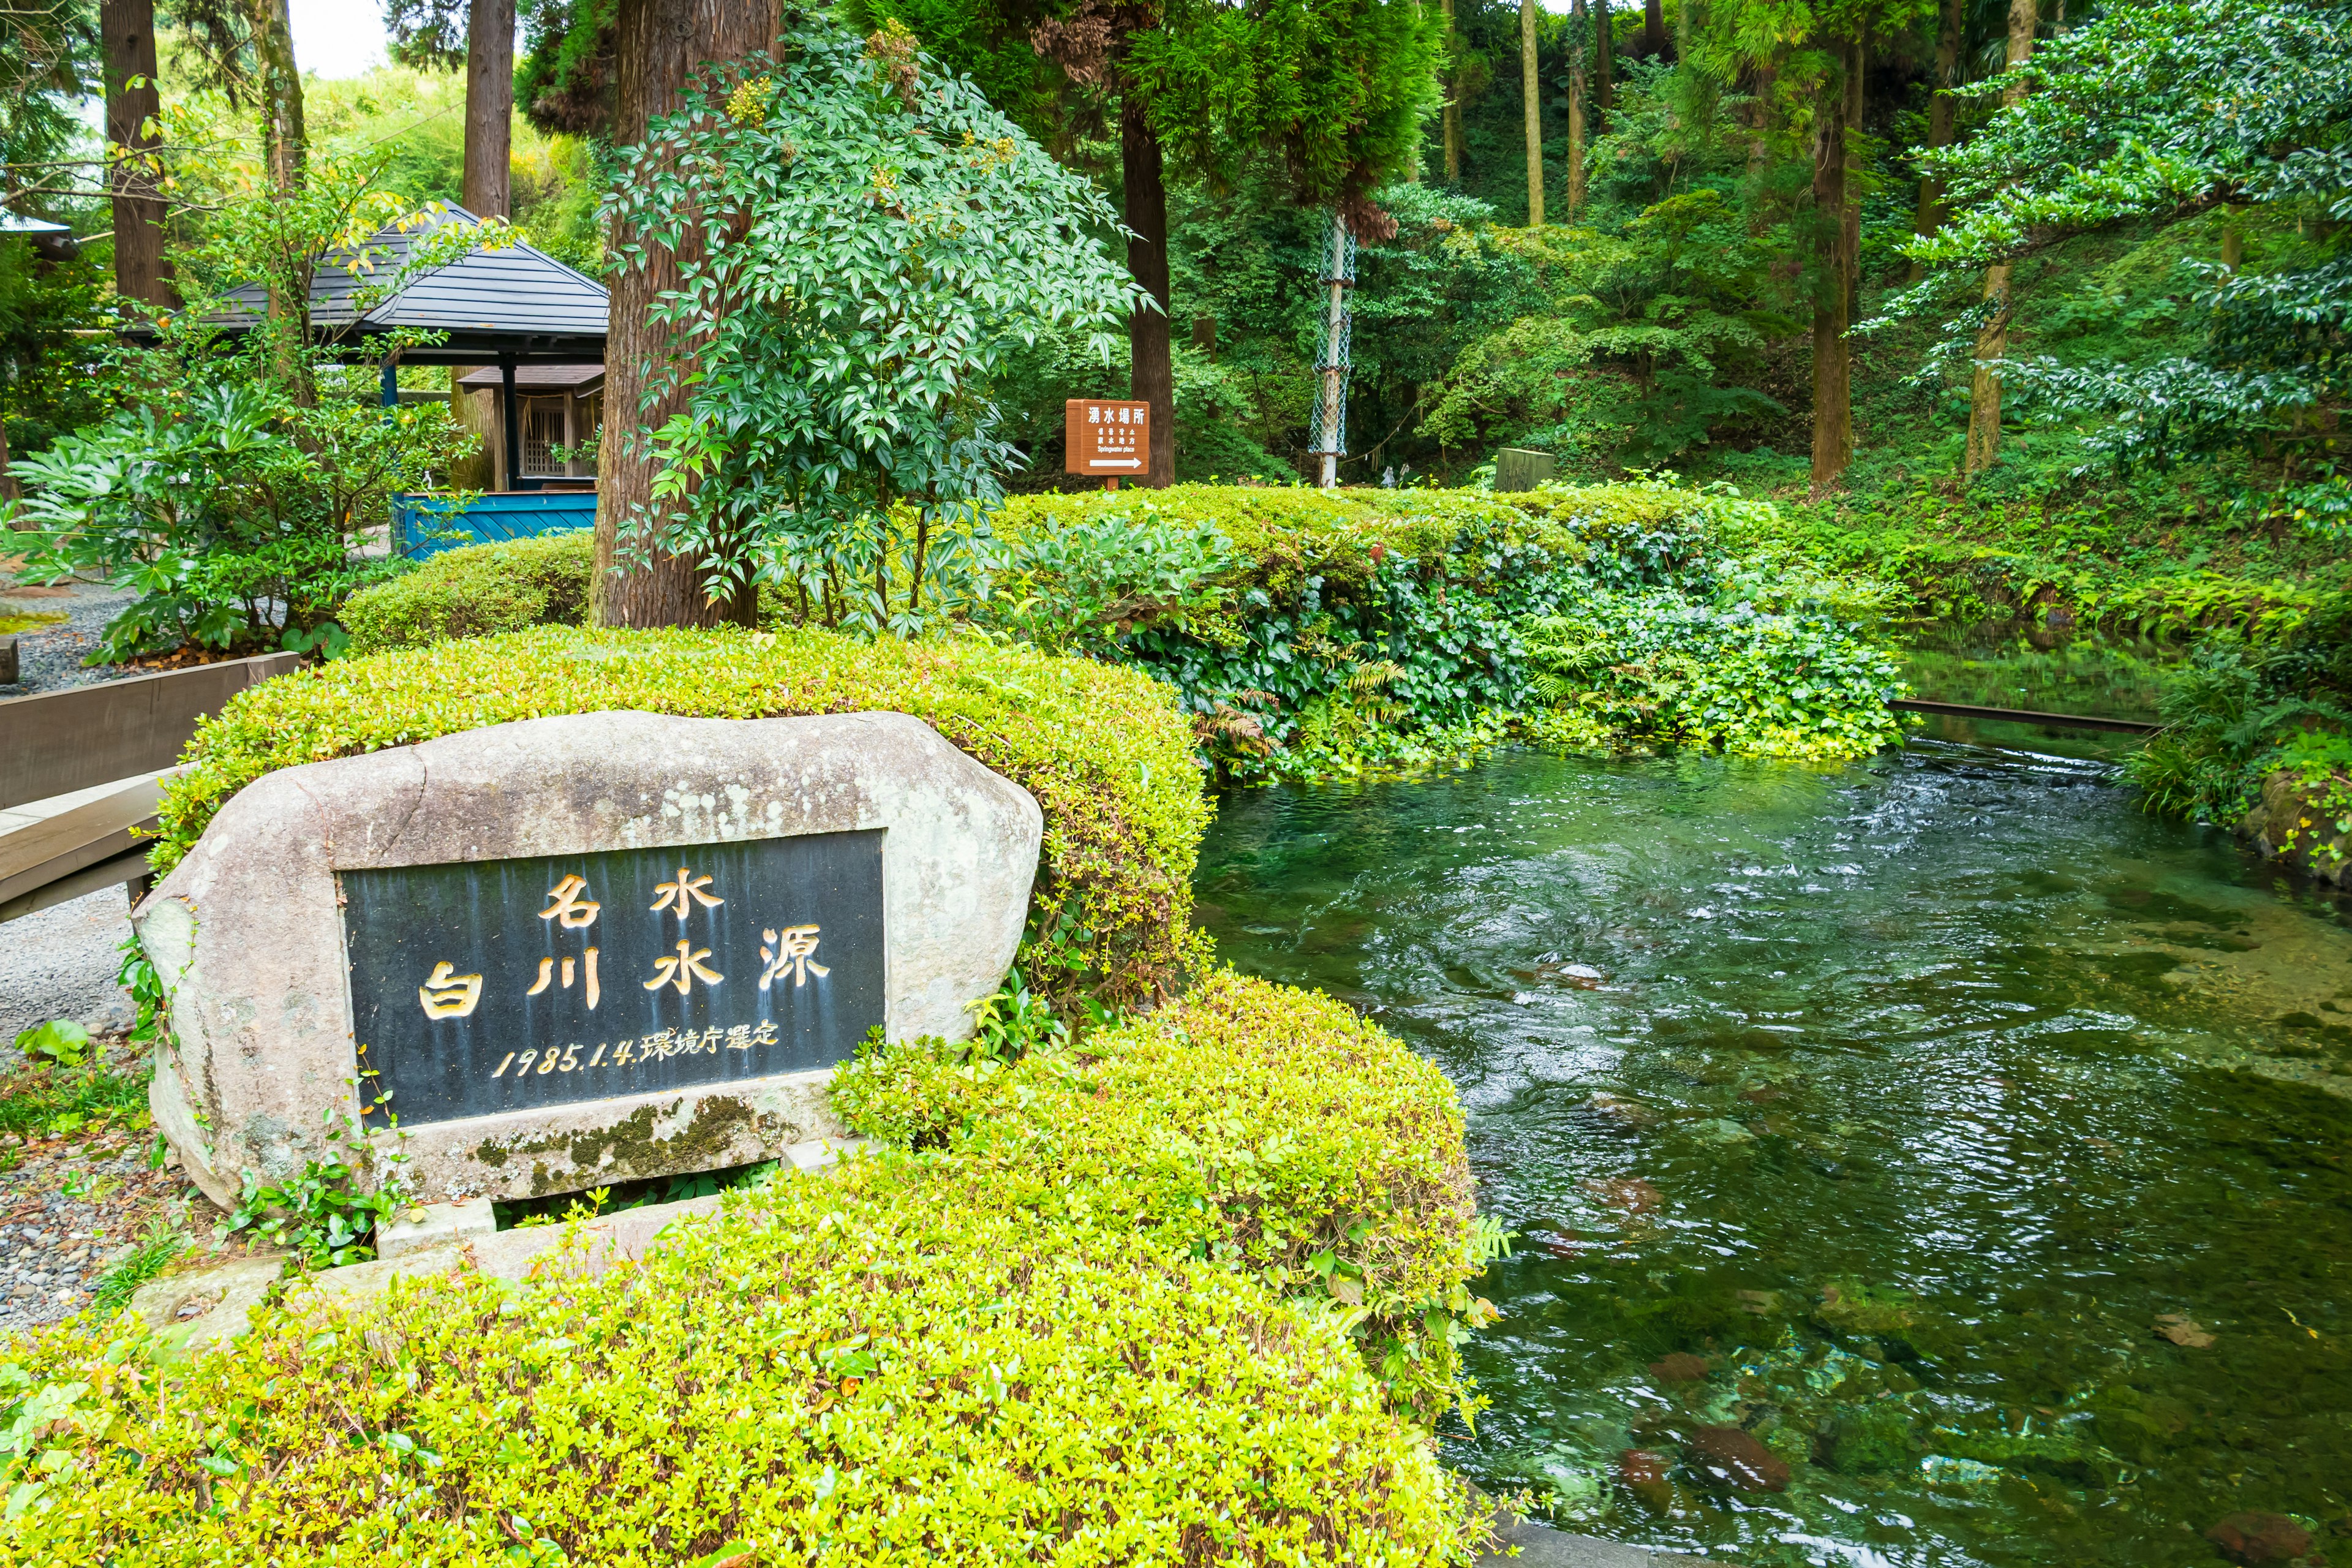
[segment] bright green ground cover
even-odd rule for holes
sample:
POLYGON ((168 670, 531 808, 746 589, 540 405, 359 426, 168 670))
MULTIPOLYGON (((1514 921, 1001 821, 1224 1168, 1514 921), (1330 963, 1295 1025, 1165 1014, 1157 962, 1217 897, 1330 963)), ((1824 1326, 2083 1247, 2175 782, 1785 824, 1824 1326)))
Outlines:
POLYGON ((1678 741, 1757 755, 1832 757, 1865 754, 1900 733, 1883 703, 1899 689, 1894 668, 1855 629, 1889 594, 1872 581, 1822 573, 1785 545, 1775 509, 1727 494, 1643 481, 1497 496, 1477 491, 1286 489, 1181 485, 1159 492, 1019 498, 998 523, 1010 546, 982 621, 1141 665, 1177 685, 1213 757, 1237 776, 1294 776, 1419 762, 1517 731, 1542 740, 1591 746, 1678 741), (1170 559, 1185 538, 1214 537, 1180 584, 1135 571, 1137 558, 1170 559))
MULTIPOLYGON (((971 622, 985 637, 1142 668, 1174 685, 1205 756, 1232 778, 1297 777, 1420 765, 1516 734, 1588 747, 1686 742, 1750 754, 1830 758, 1864 754, 1900 733, 1883 706, 1897 678, 1859 628, 1901 591, 1863 574, 1822 570, 1790 545, 1781 513, 1728 493, 1644 481, 1500 497, 1483 492, 1183 485, 1162 491, 1018 497, 994 521, 992 590, 971 622)), ((356 647, 374 650, 577 617, 584 602, 587 541, 575 537, 446 552, 399 581, 355 595, 347 610, 356 647)))

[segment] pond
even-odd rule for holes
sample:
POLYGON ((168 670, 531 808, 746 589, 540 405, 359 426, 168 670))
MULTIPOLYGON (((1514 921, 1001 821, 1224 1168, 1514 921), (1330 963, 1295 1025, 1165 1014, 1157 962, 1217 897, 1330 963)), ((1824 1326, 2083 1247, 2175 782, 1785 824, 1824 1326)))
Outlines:
POLYGON ((2221 1561, 2203 1533, 2232 1514, 2271 1513, 2273 1542, 2352 1555, 2352 935, 2338 904, 2283 883, 2219 832, 2147 819, 2114 782, 2111 736, 2065 750, 2001 726, 1937 738, 1841 771, 1680 755, 1613 761, 1507 752, 1462 772, 1403 784, 1246 793, 1225 800, 1198 874, 1202 920, 1241 970, 1334 993, 1441 1063, 1463 1094, 1480 1203, 1519 1237, 1480 1287, 1505 1312, 1468 1357, 1491 1406, 1445 1439, 1451 1462, 1489 1487, 1533 1489, 1565 1528, 1759 1564, 2187 1564, 2221 1561))

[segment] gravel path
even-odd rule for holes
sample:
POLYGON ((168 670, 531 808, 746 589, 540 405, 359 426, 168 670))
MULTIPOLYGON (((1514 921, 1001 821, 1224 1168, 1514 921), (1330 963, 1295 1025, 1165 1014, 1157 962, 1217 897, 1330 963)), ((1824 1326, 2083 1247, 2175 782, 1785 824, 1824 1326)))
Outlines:
MULTIPOLYGON (((90 1308, 108 1273, 145 1253, 150 1273, 176 1250, 188 1261, 202 1261, 215 1250, 211 1233, 220 1213, 169 1164, 156 1163, 157 1142, 137 1096, 100 1096, 97 1111, 72 1112, 70 1104, 93 1105, 85 1088, 88 1070, 25 1063, 12 1052, 0 1073, 0 1110, 12 1131, 0 1132, 0 1334, 56 1321, 90 1308)), ((95 1042, 105 1069, 118 1082, 144 1083, 147 1052, 131 1047, 119 1028, 95 1042)))
POLYGON ((113 886, 0 925, 0 1071, 14 1066, 17 1058, 10 1045, 19 1032, 56 1017, 78 1021, 95 1033, 129 1025, 132 1015, 129 996, 113 983, 121 958, 117 949, 129 931, 127 889, 113 886))
POLYGON ((84 668, 79 661, 96 647, 105 626, 134 595, 131 592, 106 585, 74 582, 58 585, 68 592, 60 595, 45 589, 30 594, 23 587, 0 584, 0 613, 65 613, 68 618, 64 623, 18 634, 19 681, 14 685, 0 685, 0 699, 97 683, 147 672, 130 667, 84 668))

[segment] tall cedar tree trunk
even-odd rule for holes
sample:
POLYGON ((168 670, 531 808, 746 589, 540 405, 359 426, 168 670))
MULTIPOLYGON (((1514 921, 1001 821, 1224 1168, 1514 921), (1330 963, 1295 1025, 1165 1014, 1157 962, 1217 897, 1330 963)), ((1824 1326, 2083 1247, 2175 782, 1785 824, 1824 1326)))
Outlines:
MULTIPOLYGON (((467 97, 461 205, 484 220, 511 217, 510 175, 515 0, 470 0, 467 32, 467 97)), ((453 484, 470 489, 493 489, 501 478, 492 461, 493 428, 501 417, 498 396, 478 396, 459 390, 457 383, 475 367, 458 366, 450 371, 453 419, 482 444, 478 456, 461 460, 450 475, 453 484)))
POLYGON ((511 216, 510 170, 514 68, 512 64, 517 0, 470 0, 467 38, 466 119, 461 205, 482 218, 511 216))
POLYGON ((1593 0, 1593 40, 1595 54, 1593 110, 1593 129, 1596 135, 1606 132, 1606 114, 1613 106, 1613 32, 1608 0, 1593 0))
MULTIPOLYGON (((289 195, 302 185, 306 159, 303 91, 292 44, 288 0, 244 0, 255 60, 255 86, 259 103, 264 148, 264 167, 270 188, 289 195)), ((316 400, 308 359, 310 265, 297 266, 292 276, 271 282, 267 300, 278 374, 299 404, 307 406, 316 400)))
POLYGON ((1454 0, 1443 0, 1448 65, 1448 76, 1443 110, 1444 163, 1446 180, 1456 183, 1460 178, 1463 144, 1462 112, 1459 92, 1461 72, 1454 58, 1459 43, 1454 24, 1454 0))
MULTIPOLYGON (((1866 37, 1855 38, 1844 79, 1844 119, 1848 132, 1846 140, 1846 202, 1842 239, 1847 314, 1849 322, 1860 317, 1860 214, 1864 172, 1855 142, 1864 123, 1866 76, 1866 37)), ((1849 344, 1848 358, 1851 363, 1852 350, 1849 344)))
POLYGON ((1643 29, 1640 51, 1644 57, 1654 59, 1664 53, 1665 37, 1661 0, 1645 0, 1643 29))
POLYGON ((1147 106, 1139 93, 1122 93, 1120 127, 1126 225, 1134 234, 1127 248, 1130 274, 1151 300, 1133 312, 1130 321, 1130 399, 1150 405, 1148 485, 1162 489, 1173 483, 1174 433, 1172 366, 1169 310, 1171 293, 1167 240, 1169 229, 1162 147, 1147 119, 1147 106))
MULTIPOLYGON (((1752 190, 1760 195, 1769 161, 1771 102, 1777 81, 1777 65, 1769 58, 1756 68, 1750 109, 1751 138, 1748 151, 1747 174, 1752 190)), ((1750 200, 1749 234, 1761 235, 1769 225, 1769 205, 1762 200, 1750 200)))
MULTIPOLYGON (((648 321, 659 295, 679 286, 679 258, 655 246, 645 266, 619 272, 612 280, 608 316, 604 438, 600 447, 594 575, 591 586, 591 623, 609 626, 709 626, 730 621, 749 626, 756 618, 756 591, 748 585, 725 605, 707 597, 698 561, 648 548, 632 565, 618 570, 621 526, 637 527, 651 500, 654 468, 647 437, 687 403, 687 392, 676 384, 649 409, 639 406, 654 368, 677 363, 680 352, 670 329, 648 321)), ((706 62, 730 60, 772 45, 776 32, 772 0, 618 0, 615 28, 616 98, 613 141, 620 147, 641 142, 654 119, 671 111, 694 72, 706 62)))
POLYGON ((1581 30, 1585 18, 1585 0, 1571 0, 1571 9, 1568 111, 1569 164, 1566 186, 1566 197, 1570 222, 1574 223, 1586 202, 1585 147, 1586 142, 1586 80, 1585 52, 1581 45, 1581 30))
POLYGON ((1540 82, 1538 58, 1536 0, 1520 0, 1520 43, 1529 227, 1539 228, 1544 225, 1545 181, 1541 143, 1540 82))
POLYGON ((1693 11, 1696 0, 1677 0, 1675 59, 1677 65, 1686 64, 1689 57, 1693 11))
MULTIPOLYGON (((1960 86, 1958 58, 1963 37, 1964 0, 1942 0, 1929 109, 1927 147, 1934 152, 1949 147, 1953 139, 1956 104, 1950 94, 1960 86)), ((1942 226, 1942 183, 1932 174, 1923 174, 1919 184, 1914 232, 1921 236, 1934 235, 1942 226)), ((1916 283, 1924 277, 1924 266, 1915 265, 1911 279, 1916 283)))
POLYGON ((306 156, 303 92, 291 37, 289 0, 247 0, 247 18, 251 31, 264 138, 264 164, 271 184, 277 191, 290 192, 300 184, 306 156))
POLYGON ((1812 331, 1812 377, 1813 384, 1811 487, 1816 494, 1834 485, 1852 458, 1853 444, 1849 346, 1844 338, 1849 326, 1854 258, 1850 247, 1849 208, 1852 191, 1847 132, 1859 96, 1860 41, 1844 39, 1836 45, 1841 65, 1839 79, 1825 85, 1815 117, 1813 195, 1817 271, 1812 331))
POLYGON ((152 121, 160 111, 152 0, 102 0, 100 16, 103 44, 106 132, 110 160, 108 181, 113 223, 115 282, 118 299, 167 310, 177 303, 163 250, 163 225, 168 206, 158 192, 155 174, 130 161, 161 142, 152 121))
MULTIPOLYGON (((2006 261, 1988 268, 1983 298, 1995 306, 1990 317, 1979 331, 1973 352, 1977 364, 1971 378, 1970 416, 1964 459, 1964 479, 1969 479, 1991 466, 1997 457, 2000 432, 2000 388, 1999 374, 1986 363, 2005 356, 2012 307, 2010 294, 2011 269, 2006 261)), ((2006 52, 2007 68, 2011 71, 2031 56, 2038 17, 2037 0, 2010 0, 2006 52)), ((2001 94, 2004 107, 2013 106, 2022 97, 2022 86, 2011 81, 2001 94)))

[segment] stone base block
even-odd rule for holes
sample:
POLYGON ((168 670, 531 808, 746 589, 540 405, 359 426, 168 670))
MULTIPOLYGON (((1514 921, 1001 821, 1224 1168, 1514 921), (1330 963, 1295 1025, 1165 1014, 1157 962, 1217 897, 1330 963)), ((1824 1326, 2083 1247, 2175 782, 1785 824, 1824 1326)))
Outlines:
POLYGON ((498 1232, 492 1201, 485 1198, 467 1202, 428 1205, 409 1211, 405 1216, 378 1225, 375 1247, 382 1259, 492 1237, 498 1232))

